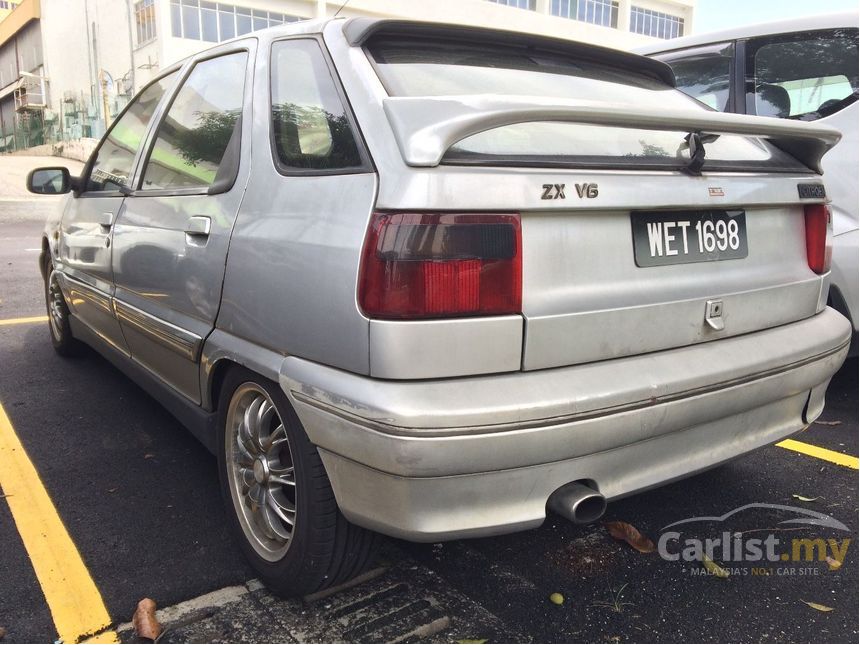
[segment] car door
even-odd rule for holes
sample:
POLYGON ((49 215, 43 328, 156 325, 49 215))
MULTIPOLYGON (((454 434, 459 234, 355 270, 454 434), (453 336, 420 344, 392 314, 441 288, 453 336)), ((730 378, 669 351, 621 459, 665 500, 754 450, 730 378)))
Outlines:
POLYGON ((127 353, 127 347, 111 304, 114 289, 112 270, 112 229, 128 190, 137 158, 150 121, 176 76, 175 71, 155 81, 135 97, 126 109, 114 122, 89 161, 81 181, 81 190, 69 202, 61 221, 57 252, 59 275, 72 313, 106 342, 127 353))
POLYGON ((115 305, 119 323, 133 358, 192 401, 200 402, 198 363, 203 341, 213 328, 219 306, 230 233, 243 195, 250 155, 250 128, 242 125, 250 120, 250 92, 255 41, 251 40, 210 51, 187 66, 180 86, 145 145, 145 156, 135 176, 135 190, 127 198, 113 231, 113 269, 116 286, 115 305))

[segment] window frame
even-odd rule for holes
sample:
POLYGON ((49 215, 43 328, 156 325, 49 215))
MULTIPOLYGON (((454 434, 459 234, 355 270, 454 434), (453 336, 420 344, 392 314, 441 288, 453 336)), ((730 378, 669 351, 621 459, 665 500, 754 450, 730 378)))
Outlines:
MULTIPOLYGON (((214 184, 204 187, 147 189, 142 186, 146 169, 158 138, 158 132, 162 124, 166 119, 179 93, 198 64, 217 58, 238 53, 247 53, 245 81, 243 88, 242 111, 240 116, 241 128, 239 138, 239 150, 236 156, 237 172, 241 164, 244 137, 250 120, 248 116, 249 86, 253 86, 253 74, 249 84, 248 65, 254 65, 255 57, 255 49, 250 42, 238 42, 214 51, 208 50, 203 54, 186 61, 184 69, 170 95, 169 102, 161 105, 161 110, 156 115, 155 123, 151 124, 148 134, 141 149, 146 152, 139 161, 134 174, 133 189, 127 195, 134 197, 149 197, 203 195, 214 195, 229 192, 235 184, 224 190, 212 191, 214 184)), ((256 38, 245 39, 256 42, 256 38)))
POLYGON ((685 36, 686 30, 685 17, 643 6, 630 4, 630 32, 653 37, 668 41, 685 36), (643 31, 638 31, 639 17, 643 20, 642 27, 643 31), (677 27, 677 35, 671 36, 672 29, 677 27), (645 21, 647 17, 647 32, 645 29, 645 21))
POLYGON ((184 64, 180 63, 171 66, 160 75, 142 87, 114 119, 87 161, 79 178, 81 190, 75 191, 75 197, 107 197, 128 196, 134 193, 133 187, 136 182, 143 151, 145 150, 149 140, 154 121, 160 118, 166 100, 171 99, 175 93, 178 81, 183 78, 181 71, 184 64), (173 84, 166 89, 144 131, 139 147, 134 156, 129 177, 129 188, 107 191, 98 191, 86 190, 95 161, 104 144, 118 123, 141 95, 151 86, 176 72, 180 72, 173 84))
POLYGON ((270 152, 274 166, 279 174, 286 177, 305 176, 318 176, 364 174, 375 172, 376 168, 368 151, 366 143, 336 69, 321 34, 303 34, 293 36, 283 37, 272 40, 269 46, 266 85, 267 91, 266 114, 270 152), (274 49, 278 44, 298 40, 310 40, 316 42, 321 52, 325 64, 354 136, 360 159, 360 165, 346 168, 319 169, 290 167, 282 163, 278 154, 273 117, 273 91, 274 49))
MULTIPOLYGON (((743 47, 735 47, 738 55, 739 85, 742 89, 738 100, 740 114, 757 115, 755 108, 755 58, 758 51, 763 47, 769 45, 802 41, 817 38, 835 37, 837 32, 852 31, 858 32, 858 27, 854 26, 834 27, 765 35, 746 38, 739 42, 743 42, 743 47)), ((781 117, 788 120, 798 120, 792 117, 781 117)))
POLYGON ((135 17, 135 22, 137 41, 135 47, 137 49, 145 46, 156 40, 158 36, 157 29, 157 19, 155 1, 149 0, 148 5, 146 0, 135 0, 133 6, 135 17), (139 38, 142 26, 138 20, 138 15, 147 12, 150 18, 151 34, 148 39, 142 40, 139 38))
POLYGON ((527 7, 523 7, 518 4, 524 0, 488 0, 491 2, 500 6, 504 6, 521 10, 536 11, 536 0, 525 0, 527 7), (515 4, 511 4, 512 1, 515 4))

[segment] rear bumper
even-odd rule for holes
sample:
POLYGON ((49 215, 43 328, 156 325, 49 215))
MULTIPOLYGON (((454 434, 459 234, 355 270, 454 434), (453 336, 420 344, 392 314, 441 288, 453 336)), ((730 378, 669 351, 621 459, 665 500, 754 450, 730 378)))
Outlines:
POLYGON ((800 431, 822 412, 827 384, 846 356, 851 328, 847 320, 830 308, 807 320, 752 334, 651 354, 558 369, 436 381, 384 381, 350 374, 291 357, 282 364, 280 380, 313 443, 318 446, 342 511, 352 522, 396 537, 425 541, 504 533, 542 524, 548 496, 559 487, 573 480, 591 480, 608 499, 627 495, 701 471, 800 431))

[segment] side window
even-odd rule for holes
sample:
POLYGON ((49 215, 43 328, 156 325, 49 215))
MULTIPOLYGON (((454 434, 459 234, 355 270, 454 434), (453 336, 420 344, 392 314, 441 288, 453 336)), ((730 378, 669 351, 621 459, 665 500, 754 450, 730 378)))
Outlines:
POLYGON ((678 89, 714 109, 721 111, 730 111, 730 94, 732 61, 734 54, 734 44, 723 44, 687 50, 656 57, 671 66, 675 75, 678 89))
POLYGON ((209 187, 224 175, 234 175, 238 162, 238 155, 228 153, 238 146, 241 129, 241 119, 248 54, 244 51, 198 62, 176 95, 159 127, 156 139, 147 161, 141 190, 203 188, 209 187))
POLYGON ((117 191, 121 188, 128 188, 134 160, 154 111, 164 94, 174 81, 176 76, 175 72, 151 84, 136 97, 125 112, 113 125, 101 143, 94 159, 87 182, 86 190, 90 192, 117 191))
POLYGON ((858 99, 858 29, 837 29, 752 40, 747 44, 746 79, 746 101, 748 114, 805 120, 814 120, 835 113, 858 99))
POLYGON ((272 123, 275 154, 280 166, 286 170, 323 170, 354 169, 363 166, 362 158, 344 106, 318 43, 310 38, 276 42, 272 49, 272 77, 271 81, 272 103, 272 123))

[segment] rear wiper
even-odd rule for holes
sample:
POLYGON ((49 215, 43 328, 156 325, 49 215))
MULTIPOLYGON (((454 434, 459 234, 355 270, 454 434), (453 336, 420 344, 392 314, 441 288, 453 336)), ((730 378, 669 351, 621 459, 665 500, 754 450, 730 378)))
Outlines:
POLYGON ((696 132, 689 132, 684 139, 689 149, 690 155, 690 161, 684 170, 689 174, 696 176, 701 175, 701 170, 705 161, 706 152, 704 144, 710 143, 716 141, 720 135, 714 134, 704 134, 696 132))

